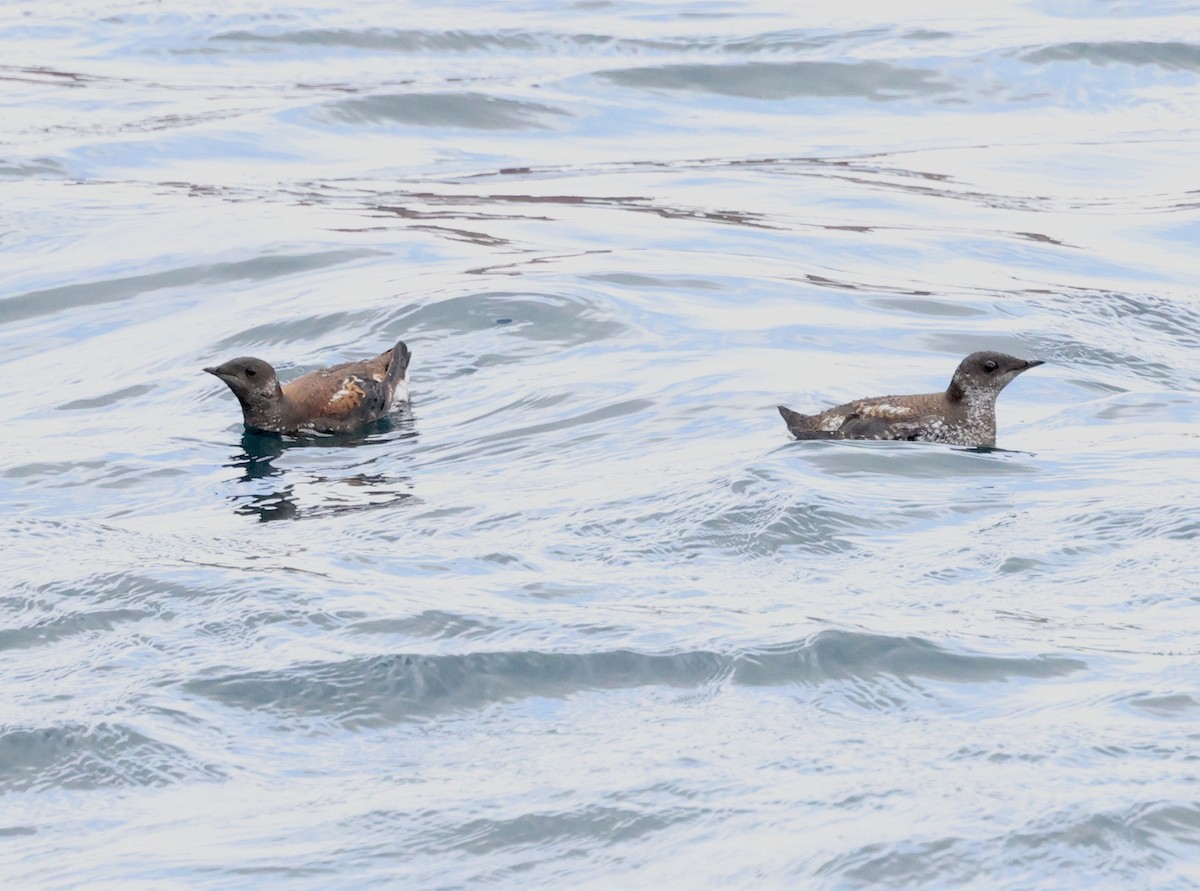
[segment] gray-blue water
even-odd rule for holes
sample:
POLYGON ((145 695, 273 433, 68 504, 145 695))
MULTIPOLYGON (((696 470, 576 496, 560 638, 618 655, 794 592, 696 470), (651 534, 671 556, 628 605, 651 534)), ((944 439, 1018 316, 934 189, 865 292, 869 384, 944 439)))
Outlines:
POLYGON ((1188 888, 1200 886, 1200 175, 1200 4, 1193 2, 633 2, 108 2, 8 0, 0 9, 0 702, 0 877, 6 887, 241 888, 1188 888), (283 376, 380 352, 402 337, 412 349, 412 408, 359 439, 306 443, 245 436, 232 394, 200 368, 245 353, 274 361, 283 376), (998 452, 913 444, 790 442, 775 404, 811 411, 858 396, 940 390, 961 356, 984 347, 1047 360, 1000 397, 998 452))

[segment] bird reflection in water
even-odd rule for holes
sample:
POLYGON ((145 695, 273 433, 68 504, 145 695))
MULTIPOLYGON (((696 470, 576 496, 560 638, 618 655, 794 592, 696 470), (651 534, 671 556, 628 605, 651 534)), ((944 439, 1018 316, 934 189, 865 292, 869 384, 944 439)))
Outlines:
POLYGON ((394 504, 412 497, 411 477, 375 473, 359 472, 342 476, 324 466, 320 472, 300 467, 282 467, 280 459, 298 449, 344 449, 370 445, 379 446, 383 440, 393 443, 416 436, 410 415, 395 420, 385 419, 371 425, 365 435, 323 435, 299 439, 245 430, 241 442, 241 452, 234 455, 226 466, 241 470, 240 483, 254 485, 258 491, 230 495, 236 514, 258 517, 260 522, 347 513, 394 504))

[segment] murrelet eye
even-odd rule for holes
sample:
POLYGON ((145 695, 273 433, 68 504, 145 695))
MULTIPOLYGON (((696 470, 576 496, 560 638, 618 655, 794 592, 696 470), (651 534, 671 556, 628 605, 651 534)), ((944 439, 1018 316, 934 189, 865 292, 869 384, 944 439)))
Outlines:
POLYGON ((256 372, 254 368, 246 367, 245 372, 246 376, 252 378, 256 376, 256 372))
POLYGON ((986 372, 991 373, 995 371, 998 367, 997 362, 990 359, 984 362, 983 367, 986 372))

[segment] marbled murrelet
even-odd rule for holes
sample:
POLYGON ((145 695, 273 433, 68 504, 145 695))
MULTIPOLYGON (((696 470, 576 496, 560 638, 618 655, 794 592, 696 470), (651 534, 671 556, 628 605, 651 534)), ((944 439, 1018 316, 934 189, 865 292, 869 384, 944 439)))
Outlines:
POLYGON ((373 359, 341 364, 309 373, 281 386, 272 365, 255 357, 240 357, 204 370, 225 382, 240 402, 246 427, 261 431, 293 435, 305 433, 343 433, 355 431, 387 415, 394 403, 409 400, 407 370, 412 355, 403 341, 373 359))
POLYGON ((856 400, 814 415, 802 415, 783 406, 778 407, 791 433, 798 439, 908 440, 967 446, 994 447, 996 434, 995 401, 1001 390, 1019 374, 1044 363, 1039 360, 1023 360, 999 352, 984 351, 973 353, 961 361, 945 393, 879 397, 856 400))

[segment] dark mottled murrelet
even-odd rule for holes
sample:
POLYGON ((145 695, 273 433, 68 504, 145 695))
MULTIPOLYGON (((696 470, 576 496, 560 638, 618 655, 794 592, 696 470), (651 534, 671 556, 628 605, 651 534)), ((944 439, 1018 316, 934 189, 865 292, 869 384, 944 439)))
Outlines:
POLYGON ((240 402, 246 426, 259 431, 293 435, 308 433, 345 433, 357 430, 387 415, 394 403, 409 399, 407 371, 411 354, 403 341, 373 359, 345 363, 312 372, 281 385, 272 366, 263 360, 252 357, 238 357, 217 366, 203 369, 226 383, 240 402))
POLYGON ((815 415, 802 415, 783 406, 778 407, 791 433, 798 439, 906 440, 978 447, 994 447, 996 434, 995 401, 1002 389, 1023 371, 1044 364, 1039 360, 1024 360, 998 352, 982 351, 966 356, 959 365, 947 389, 940 393, 869 398, 848 402, 815 415))

